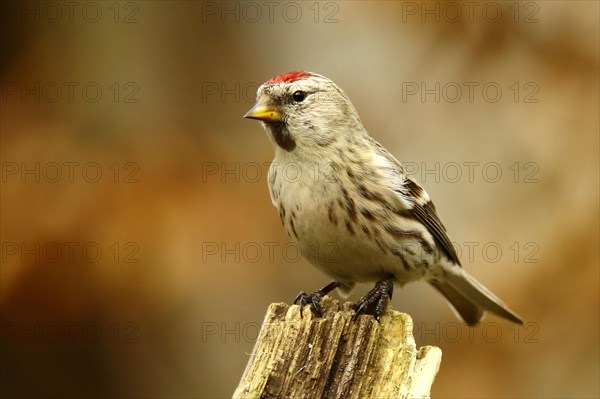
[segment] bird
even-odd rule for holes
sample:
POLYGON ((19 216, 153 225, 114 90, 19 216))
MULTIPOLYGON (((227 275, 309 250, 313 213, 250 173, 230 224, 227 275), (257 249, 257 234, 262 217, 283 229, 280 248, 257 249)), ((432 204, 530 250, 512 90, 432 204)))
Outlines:
POLYGON ((282 73, 268 80, 258 88, 256 103, 243 117, 261 121, 274 148, 275 155, 268 172, 268 185, 272 202, 277 209, 285 231, 310 263, 334 280, 314 293, 300 292, 293 303, 300 305, 300 316, 307 305, 316 316, 322 316, 321 299, 336 288, 342 298, 346 298, 357 283, 376 283, 354 306, 355 317, 364 314, 373 316, 379 321, 393 295, 395 285, 400 286, 423 279, 442 294, 460 319, 467 325, 477 325, 487 311, 511 322, 522 324, 523 320, 495 295, 465 271, 428 194, 406 171, 400 162, 368 133, 347 94, 331 80, 320 74, 304 71, 282 73))

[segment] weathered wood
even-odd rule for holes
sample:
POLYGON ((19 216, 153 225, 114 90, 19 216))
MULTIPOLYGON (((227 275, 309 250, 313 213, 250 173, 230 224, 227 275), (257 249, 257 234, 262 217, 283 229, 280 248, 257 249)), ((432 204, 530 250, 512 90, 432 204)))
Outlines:
POLYGON ((412 332, 413 325, 410 316, 388 309, 379 323, 371 316, 361 316, 352 322, 353 313, 350 303, 346 303, 340 308, 339 302, 327 296, 322 300, 323 318, 314 317, 309 309, 304 310, 303 318, 299 317, 299 306, 289 306, 283 303, 270 305, 249 362, 233 397, 242 399, 249 398, 358 398, 428 398, 431 386, 441 362, 441 349, 427 345, 417 350, 412 332))

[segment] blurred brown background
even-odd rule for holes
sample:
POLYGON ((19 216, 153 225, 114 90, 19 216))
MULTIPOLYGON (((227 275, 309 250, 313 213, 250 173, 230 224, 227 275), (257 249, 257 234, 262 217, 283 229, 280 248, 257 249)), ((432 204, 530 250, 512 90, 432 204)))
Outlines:
MULTIPOLYGON (((464 267, 507 302, 529 322, 518 328, 491 316, 473 330, 459 324, 440 296, 421 282, 396 293, 392 306, 413 315, 417 343, 441 346, 444 359, 432 392, 434 397, 491 398, 599 397, 598 198, 598 68, 599 6, 597 2, 355 2, 148 2, 2 2, 1 7, 1 265, 0 394, 4 397, 70 397, 203 398, 230 397, 242 373, 267 306, 273 302, 290 302, 300 290, 315 290, 329 279, 299 258, 286 237, 267 191, 266 172, 274 151, 259 123, 242 119, 259 84, 278 73, 302 69, 327 75, 347 91, 370 132, 413 171, 429 192, 462 256, 464 267)), ((352 296, 353 301, 370 288, 364 285, 352 296)))

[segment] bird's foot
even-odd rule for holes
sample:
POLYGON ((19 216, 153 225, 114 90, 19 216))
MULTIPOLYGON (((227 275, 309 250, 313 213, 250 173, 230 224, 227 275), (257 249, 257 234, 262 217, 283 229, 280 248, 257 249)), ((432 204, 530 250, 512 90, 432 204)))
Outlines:
POLYGON ((303 310, 306 305, 311 305, 311 309, 312 313, 318 317, 322 317, 322 308, 320 304, 322 298, 328 293, 339 286, 338 282, 335 281, 315 292, 311 294, 307 294, 307 293, 303 291, 298 294, 294 301, 294 304, 298 304, 300 308, 300 312, 301 318, 303 310))
POLYGON ((369 314, 374 316, 377 321, 379 321, 381 316, 384 312, 386 303, 392 298, 394 285, 394 277, 391 276, 376 283, 375 287, 361 298, 359 302, 354 306, 355 314, 352 319, 355 320, 360 314, 369 314))

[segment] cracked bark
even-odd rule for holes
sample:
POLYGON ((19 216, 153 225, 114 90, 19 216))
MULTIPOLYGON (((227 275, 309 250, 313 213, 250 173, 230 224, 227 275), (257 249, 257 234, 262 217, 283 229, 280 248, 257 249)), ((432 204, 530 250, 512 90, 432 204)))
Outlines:
POLYGON ((234 394, 235 398, 429 398, 430 390, 441 361, 441 349, 427 345, 417 350, 412 332, 412 319, 406 314, 387 309, 379 324, 372 316, 359 316, 355 322, 351 320, 354 313, 349 302, 341 305, 329 296, 325 296, 322 301, 323 318, 316 318, 307 307, 301 319, 297 305, 290 306, 282 303, 270 305, 246 369, 234 394))

